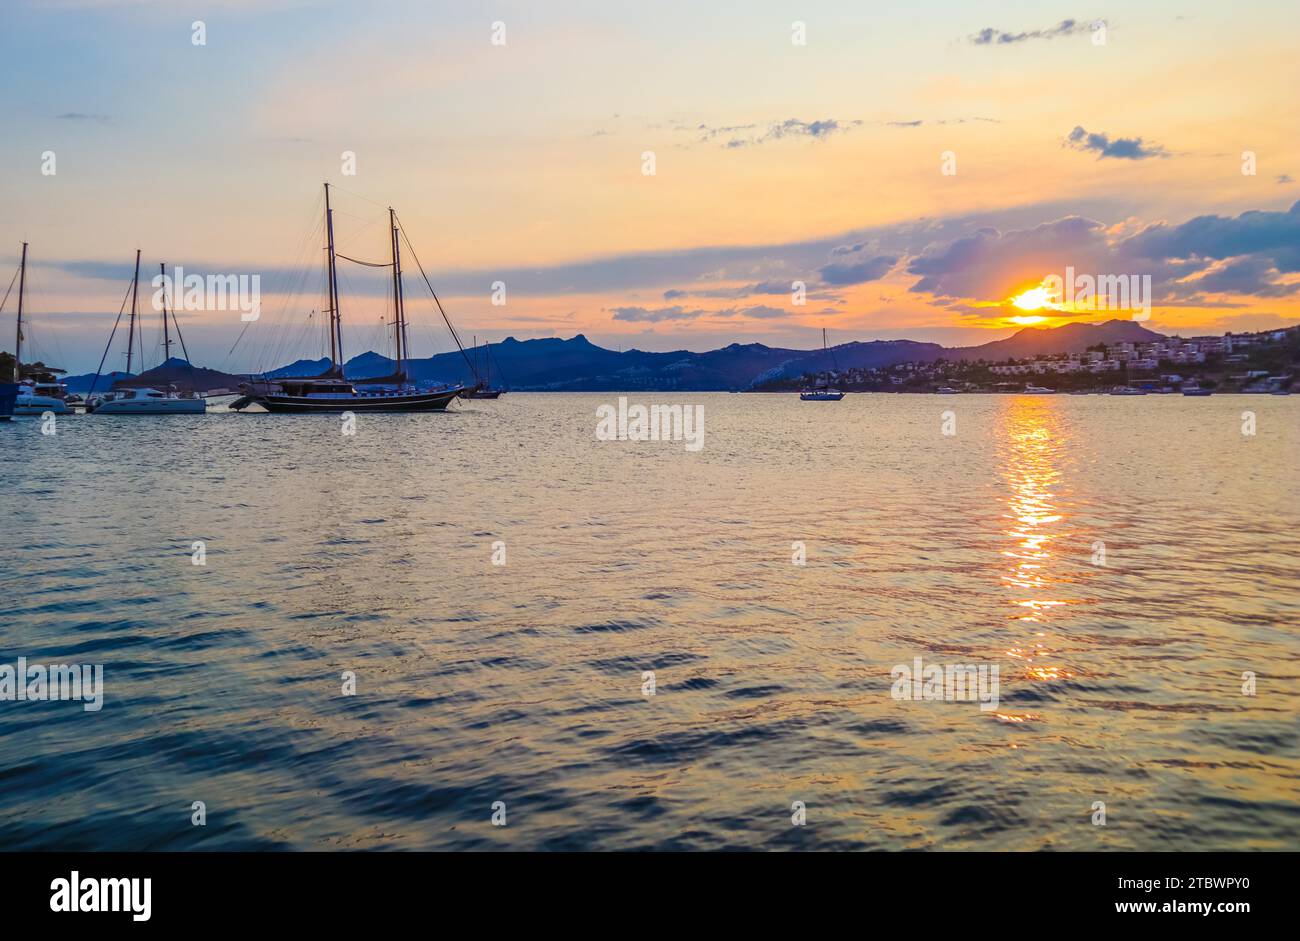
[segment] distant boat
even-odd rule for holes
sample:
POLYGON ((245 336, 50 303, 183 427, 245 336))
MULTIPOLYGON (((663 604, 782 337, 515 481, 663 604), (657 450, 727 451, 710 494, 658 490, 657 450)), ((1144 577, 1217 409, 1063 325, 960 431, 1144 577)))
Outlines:
MULTIPOLYGON (((242 396, 230 404, 230 409, 238 411, 254 403, 273 413, 407 412, 444 411, 450 402, 466 390, 461 385, 422 390, 410 382, 404 364, 409 346, 402 285, 399 240, 406 234, 398 227, 394 210, 389 208, 390 265, 393 270, 394 336, 396 351, 396 369, 391 376, 349 381, 343 375, 342 327, 339 304, 337 257, 356 261, 336 254, 329 184, 325 183, 325 212, 327 283, 329 298, 330 368, 322 375, 313 377, 264 379, 241 383, 242 396)), ((461 352, 460 342, 426 276, 426 282, 461 352)))
POLYGON ((1027 394, 1055 394, 1055 390, 1035 385, 1027 385, 1023 391, 1027 394))
MULTIPOLYGON (((490 343, 485 351, 484 368, 481 380, 478 385, 462 393, 461 397, 467 399, 496 399, 507 390, 491 388, 490 379, 490 372, 491 358, 490 343)), ((475 363, 477 364, 478 355, 477 336, 474 337, 475 363)))
POLYGON ((1291 391, 1286 389, 1275 389, 1270 394, 1272 395, 1287 396, 1291 394, 1291 391))
MULTIPOLYGON (((42 415, 47 412, 66 415, 70 410, 65 400, 67 392, 66 388, 57 378, 57 374, 64 371, 47 367, 43 370, 29 366, 25 376, 21 359, 24 338, 23 323, 25 296, 25 278, 28 243, 23 241, 18 274, 19 290, 17 301, 17 320, 15 350, 15 362, 13 379, 17 389, 11 415, 42 415)), ((0 300, 0 309, 4 302, 0 300)))
POLYGON ((940 386, 936 391, 937 394, 958 394, 958 390, 948 386, 940 386))
POLYGON ((1124 386, 1113 389, 1109 394, 1115 396, 1127 396, 1148 395, 1147 391, 1131 387, 1124 386))
MULTIPOLYGON (((829 386, 829 375, 826 379, 822 379, 810 389, 801 390, 799 395, 801 401, 838 401, 842 399, 845 393, 829 386)), ((827 345, 825 328, 823 328, 823 342, 824 354, 829 352, 827 345)), ((831 361, 834 362, 833 352, 831 361)))
MULTIPOLYGON (((175 389, 133 388, 127 384, 133 380, 122 380, 115 384, 112 390, 100 395, 92 394, 101 374, 97 371, 86 400, 86 414, 115 415, 205 414, 207 401, 196 394, 196 390, 179 391, 175 389)), ((133 350, 137 334, 139 270, 141 251, 137 249, 134 274, 131 284, 131 308, 128 333, 126 373, 131 373, 133 350)), ((163 363, 170 363, 171 336, 165 290, 162 295, 163 363)), ((173 308, 171 318, 184 351, 184 343, 173 308)), ((107 342, 110 348, 118 326, 116 321, 107 342)), ((160 263, 160 273, 166 284, 165 263, 160 263)), ((105 365, 101 359, 100 370, 105 365)))
POLYGON ((1198 385, 1184 385, 1181 391, 1183 396, 1192 397, 1207 397, 1212 395, 1212 390, 1198 385))

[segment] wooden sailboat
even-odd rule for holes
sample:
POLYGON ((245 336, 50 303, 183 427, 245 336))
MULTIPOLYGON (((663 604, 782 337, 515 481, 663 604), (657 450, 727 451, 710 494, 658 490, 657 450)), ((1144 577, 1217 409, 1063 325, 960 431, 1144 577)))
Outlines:
MULTIPOLYGON (((833 388, 829 384, 829 374, 823 378, 819 378, 813 388, 801 390, 799 394, 802 401, 840 401, 844 396, 843 392, 833 388)), ((825 327, 823 329, 823 343, 824 355, 829 352, 827 344, 825 327)))
POLYGON ((395 372, 389 376, 349 381, 344 376, 341 319, 337 278, 337 265, 329 184, 325 183, 325 217, 330 345, 330 367, 324 374, 316 377, 263 379, 240 384, 243 396, 230 405, 235 411, 256 403, 272 413, 441 411, 465 389, 461 386, 431 390, 418 388, 410 382, 405 365, 409 352, 401 275, 399 241, 400 232, 394 211, 390 208, 390 233, 394 287, 394 335, 396 350, 395 372))
MULTIPOLYGON (((130 377, 133 351, 137 334, 139 270, 141 251, 137 249, 135 267, 131 288, 131 308, 128 335, 126 371, 128 378, 115 382, 111 391, 98 396, 93 393, 105 363, 103 358, 86 399, 87 414, 119 415, 202 414, 206 413, 206 401, 193 390, 179 391, 172 387, 161 389, 141 386, 130 377)), ((163 365, 170 363, 171 333, 168 317, 167 292, 162 291, 162 322, 164 341, 163 365)), ((173 309, 170 313, 183 349, 185 344, 173 309)), ((118 326, 116 321, 104 353, 106 358, 118 326)), ((165 263, 160 263, 160 273, 165 280, 165 263)), ((187 364, 189 359, 185 350, 187 364)))

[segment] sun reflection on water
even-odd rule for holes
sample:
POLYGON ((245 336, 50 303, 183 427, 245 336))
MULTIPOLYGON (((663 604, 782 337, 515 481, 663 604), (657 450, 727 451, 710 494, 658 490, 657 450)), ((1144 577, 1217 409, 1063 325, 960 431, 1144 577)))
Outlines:
MULTIPOLYGON (((1062 450, 1065 446, 1059 412, 1051 401, 1017 396, 1009 398, 1003 414, 1003 466, 1008 488, 1005 536, 1010 544, 1003 554, 1011 563, 1001 579, 1010 590, 1013 610, 1007 617, 1032 632, 1034 637, 1043 637, 1055 610, 1073 603, 1060 595, 1065 580, 1060 573, 1060 540, 1068 531, 1068 521, 1055 493, 1061 482, 1062 450)), ((1026 664, 1025 679, 1044 682, 1069 678, 1074 675, 1058 666, 1038 662, 1049 652, 1041 641, 1012 646, 1005 654, 1026 664)))

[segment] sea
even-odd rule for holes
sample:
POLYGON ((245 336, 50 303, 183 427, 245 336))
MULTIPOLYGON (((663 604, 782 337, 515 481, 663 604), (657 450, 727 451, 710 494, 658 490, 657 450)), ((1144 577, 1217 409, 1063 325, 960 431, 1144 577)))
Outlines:
POLYGON ((840 403, 800 402, 796 395, 627 393, 627 408, 682 405, 700 420, 699 444, 598 432, 620 393, 514 393, 432 414, 340 415, 66 416, 0 422, 0 850, 1300 850, 1300 396, 849 395, 840 403), (25 686, 33 664, 102 666, 98 706, 25 686), (983 681, 921 683, 932 670, 983 681))

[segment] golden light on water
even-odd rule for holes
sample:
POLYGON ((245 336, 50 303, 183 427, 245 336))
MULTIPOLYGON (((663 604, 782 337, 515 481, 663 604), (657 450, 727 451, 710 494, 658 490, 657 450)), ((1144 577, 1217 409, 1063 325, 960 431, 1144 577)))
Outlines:
MULTIPOLYGON (((1002 553, 1011 563, 1001 580, 1011 591, 1012 620, 1032 630, 1034 637, 1042 637, 1053 612, 1072 603, 1059 595, 1064 579, 1058 575, 1057 545, 1069 523, 1055 493, 1061 483, 1060 460, 1065 446, 1059 413, 1053 403, 1017 397, 1009 399, 1003 418, 1004 475, 1009 488, 1005 534, 1011 546, 1002 553)), ((1038 683, 1072 678, 1073 674, 1062 667, 1039 662, 1048 652, 1044 643, 1037 641, 1010 647, 1004 654, 1026 664, 1024 678, 1038 683)), ((1017 722, 1024 719, 999 715, 1002 720, 1017 722)))

